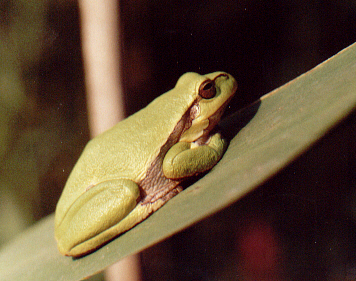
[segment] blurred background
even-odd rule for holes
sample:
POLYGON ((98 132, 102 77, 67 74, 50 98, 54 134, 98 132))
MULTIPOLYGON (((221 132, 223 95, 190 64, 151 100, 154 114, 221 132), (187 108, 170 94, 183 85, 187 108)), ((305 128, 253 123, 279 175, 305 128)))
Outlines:
MULTIPOLYGON (((356 148, 354 142, 356 137, 355 116, 352 115, 309 151, 272 179, 234 205, 142 253, 143 273, 145 280, 356 280, 355 189, 356 148)), ((263 95, 297 77, 356 41, 356 2, 351 0, 327 1, 296 0, 282 1, 235 0, 175 1, 136 0, 120 2, 120 32, 123 82, 126 114, 130 115, 146 105, 154 98, 172 88, 180 75, 190 70, 203 74, 219 70, 229 72, 238 80, 239 88, 229 110, 233 112, 251 103, 263 95)), ((0 246, 38 220, 53 212, 68 175, 89 138, 80 33, 78 2, 69 0, 2 0, 0 4, 0 161, 0 246)))

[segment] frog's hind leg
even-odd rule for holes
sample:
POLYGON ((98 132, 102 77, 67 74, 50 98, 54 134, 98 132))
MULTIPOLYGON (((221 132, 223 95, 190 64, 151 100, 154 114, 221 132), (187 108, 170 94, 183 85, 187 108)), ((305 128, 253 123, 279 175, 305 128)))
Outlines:
MULTIPOLYGON (((115 225, 102 232, 96 236, 86 241, 85 242, 86 246, 94 250, 104 244, 108 242, 119 235, 127 231, 145 219, 154 212, 161 207, 170 199, 182 191, 182 187, 176 185, 176 187, 154 202, 152 203, 143 203, 142 201, 136 205, 136 207, 124 218, 115 225)), ((84 243, 79 245, 72 249, 72 253, 79 252, 84 243)))
POLYGON ((80 256, 97 248, 115 236, 112 234, 109 236, 105 234, 107 230, 115 226, 128 216, 128 215, 136 206, 140 196, 140 191, 138 186, 134 181, 123 179, 118 179, 114 180, 108 180, 92 186, 85 191, 71 206, 60 223, 56 227, 55 233, 58 243, 58 248, 61 253, 72 256, 80 256))
POLYGON ((85 242, 88 243, 92 243, 97 244, 97 241, 102 241, 106 242, 127 231, 145 219, 158 209, 164 205, 167 201, 176 195, 181 191, 183 187, 177 186, 164 196, 152 203, 148 203, 144 204, 143 202, 138 203, 137 205, 125 218, 115 225, 101 233, 95 237, 85 242))

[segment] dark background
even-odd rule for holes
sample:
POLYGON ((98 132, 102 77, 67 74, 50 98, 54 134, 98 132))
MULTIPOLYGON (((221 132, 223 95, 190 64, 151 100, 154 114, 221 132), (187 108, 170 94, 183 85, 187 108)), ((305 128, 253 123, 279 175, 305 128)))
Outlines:
MULTIPOLYGON (((225 210, 143 252, 142 256, 144 280, 356 280, 355 233, 355 118, 354 114, 304 155, 264 185, 225 210)), ((131 114, 148 104, 153 98, 172 88, 179 76, 188 71, 206 73, 221 70, 231 73, 239 83, 238 93, 231 104, 231 112, 251 103, 263 95, 297 77, 356 41, 356 2, 351 0, 327 1, 258 1, 254 0, 228 1, 147 1, 120 1, 121 11, 122 67, 127 113, 131 114)), ((4 97, 9 96, 1 92, 0 104, 7 114, 2 116, 5 132, 1 137, 3 149, 0 156, 4 164, 0 171, 2 207, 0 221, 8 227, 0 232, 1 242, 5 242, 15 234, 42 217, 53 212, 59 196, 69 173, 89 137, 88 133, 80 40, 80 27, 77 3, 73 1, 29 1, 25 4, 15 0, 1 2, 0 26, 3 37, 1 45, 2 61, 7 73, 0 73, 4 78, 9 72, 20 85, 11 92, 9 102, 4 97)))

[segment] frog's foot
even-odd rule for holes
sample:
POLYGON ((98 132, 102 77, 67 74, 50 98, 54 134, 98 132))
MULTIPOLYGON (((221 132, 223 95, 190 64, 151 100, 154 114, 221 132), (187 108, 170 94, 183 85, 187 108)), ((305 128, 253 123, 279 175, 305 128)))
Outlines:
POLYGON ((175 188, 168 193, 166 194, 162 197, 159 199, 163 201, 163 204, 161 206, 175 196, 183 190, 183 187, 179 186, 176 186, 175 188))
POLYGON ((143 205, 147 204, 151 204, 160 199, 164 201, 165 202, 172 198, 184 189, 181 186, 177 185, 177 182, 173 182, 172 180, 171 185, 171 187, 169 183, 166 187, 167 188, 161 189, 153 193, 149 194, 144 198, 142 199, 142 203, 143 205))
MULTIPOLYGON (((76 200, 69 209, 64 218, 56 227, 55 234, 58 244, 59 251, 65 255, 76 256, 82 255, 95 249, 119 233, 111 233, 111 235, 101 235, 108 230, 118 225, 135 207, 139 199, 140 193, 138 185, 134 181, 123 179, 118 180, 111 180, 100 183, 91 187, 76 200)), ((116 231, 120 233, 119 227, 116 231)))

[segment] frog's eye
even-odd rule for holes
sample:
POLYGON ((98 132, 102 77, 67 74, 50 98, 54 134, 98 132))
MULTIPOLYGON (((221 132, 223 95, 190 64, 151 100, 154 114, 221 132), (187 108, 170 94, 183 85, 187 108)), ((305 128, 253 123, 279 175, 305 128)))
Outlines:
POLYGON ((216 89, 213 81, 209 79, 208 79, 201 84, 199 88, 199 94, 202 98, 206 99, 210 99, 214 97, 215 97, 216 93, 216 89))

